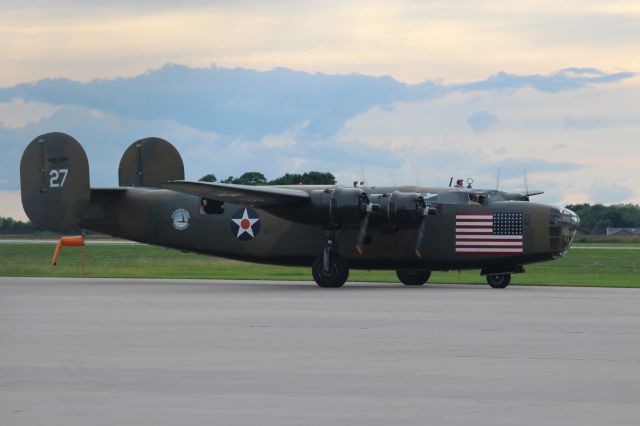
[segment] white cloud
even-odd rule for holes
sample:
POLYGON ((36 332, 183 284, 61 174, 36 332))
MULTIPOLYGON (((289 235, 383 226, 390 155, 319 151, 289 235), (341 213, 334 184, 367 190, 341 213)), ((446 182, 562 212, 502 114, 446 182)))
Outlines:
POLYGON ((279 148, 291 146, 295 144, 300 136, 300 133, 305 129, 309 127, 310 121, 306 120, 296 126, 295 126, 281 134, 273 134, 263 137, 256 145, 263 148, 279 148))
POLYGON ((28 219, 22 207, 21 200, 20 191, 12 191, 0 190, 0 217, 10 217, 15 219, 24 221, 28 220, 28 219))
POLYGON ((59 106, 47 104, 42 102, 26 101, 22 99, 13 99, 9 102, 0 103, 0 125, 5 127, 14 128, 22 127, 30 122, 34 122, 49 116, 59 109, 59 106))
POLYGON ((87 2, 67 1, 62 7, 50 8, 48 2, 8 2, 0 16, 0 55, 3 59, 3 73, 0 86, 52 76, 61 76, 84 80, 99 76, 133 75, 169 62, 205 67, 214 62, 222 66, 240 66, 264 70, 280 66, 315 72, 343 73, 356 72, 372 75, 392 75, 404 81, 416 82, 431 78, 445 78, 452 82, 476 79, 504 69, 521 74, 544 72, 571 66, 592 66, 603 68, 640 69, 640 56, 628 53, 637 51, 640 29, 637 24, 638 2, 583 1, 579 0, 518 2, 504 0, 482 1, 381 1, 343 2, 328 0, 295 2, 162 2, 158 3, 120 2, 103 6, 87 6, 87 2))
MULTIPOLYGON (((220 178, 249 171, 261 171, 271 179, 287 172, 315 170, 333 172, 344 185, 361 179, 366 169, 366 180, 373 185, 394 185, 415 184, 445 186, 450 177, 473 177, 478 187, 494 187, 498 170, 502 168, 502 189, 524 190, 522 172, 528 171, 529 188, 547 190, 537 201, 559 203, 594 201, 640 201, 640 194, 635 188, 639 178, 636 158, 640 158, 640 112, 635 107, 640 94, 640 77, 616 83, 553 93, 542 92, 526 87, 451 92, 436 99, 389 104, 376 98, 361 108, 350 109, 336 121, 330 106, 336 104, 335 98, 300 97, 295 91, 285 96, 286 101, 254 102, 256 119, 270 122, 285 117, 290 105, 302 105, 300 116, 312 113, 317 127, 339 128, 347 117, 366 111, 348 120, 338 132, 330 131, 322 136, 309 132, 309 121, 291 121, 299 124, 278 126, 284 131, 249 135, 242 108, 242 95, 232 98, 235 108, 230 112, 221 106, 220 112, 227 119, 221 124, 238 121, 231 131, 216 133, 165 119, 136 119, 129 117, 126 110, 115 108, 121 115, 85 108, 65 106, 39 120, 14 129, 0 128, 0 139, 5 155, 0 160, 0 178, 9 180, 3 187, 10 189, 17 186, 18 159, 26 143, 36 135, 53 129, 68 132, 84 144, 89 156, 93 186, 115 186, 119 158, 126 147, 136 139, 149 136, 160 136, 174 143, 184 157, 188 179, 195 179, 212 172, 220 178), (500 119, 498 124, 477 135, 467 125, 467 118, 476 111, 489 111, 500 119), (581 126, 566 126, 566 117, 570 117, 581 126), (597 126, 587 125, 597 119, 597 126)), ((179 99, 177 112, 193 105, 179 99)), ((372 96, 370 81, 360 89, 372 96)), ((198 105, 204 100, 188 98, 198 105)), ((84 100, 91 106, 92 97, 84 100)))
POLYGON ((504 189, 520 190, 525 189, 521 172, 528 171, 529 187, 548 191, 537 200, 566 203, 596 200, 615 202, 617 196, 619 202, 640 202, 640 193, 636 189, 640 176, 637 160, 640 156, 640 111, 635 107, 640 96, 640 77, 624 83, 609 87, 588 88, 552 94, 523 89, 506 92, 454 93, 435 100, 412 103, 396 103, 392 112, 375 108, 350 120, 337 138, 342 142, 378 148, 386 147, 396 153, 402 160, 395 169, 397 180, 414 181, 417 167, 425 183, 444 182, 450 175, 473 176, 478 186, 494 186, 498 167, 492 172, 487 169, 487 164, 504 162, 519 165, 520 175, 515 170, 510 178, 503 175, 502 184, 504 189), (492 110, 500 119, 500 125, 479 135, 474 135, 464 121, 474 110, 492 110), (567 116, 579 117, 583 124, 596 119, 598 125, 566 128, 562 120, 567 116), (624 187, 628 191, 605 191, 597 198, 593 188, 624 187), (563 163, 577 164, 582 167, 563 167, 563 163))

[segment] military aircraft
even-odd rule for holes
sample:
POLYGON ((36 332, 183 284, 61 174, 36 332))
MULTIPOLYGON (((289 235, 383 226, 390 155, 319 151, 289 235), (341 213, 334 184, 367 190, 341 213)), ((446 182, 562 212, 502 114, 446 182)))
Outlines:
POLYGON ((112 188, 90 188, 88 157, 81 145, 65 133, 48 133, 35 138, 24 151, 20 164, 22 202, 25 212, 37 228, 60 232, 78 226, 125 239, 209 255, 268 264, 310 266, 316 283, 322 287, 340 287, 347 281, 350 269, 393 269, 404 285, 423 285, 433 271, 480 269, 491 287, 504 289, 510 282, 512 273, 524 272, 524 265, 558 258, 568 250, 579 225, 579 217, 569 210, 530 202, 528 197, 540 192, 510 193, 497 190, 479 190, 464 186, 459 188, 346 186, 249 186, 184 180, 184 163, 174 146, 161 138, 148 138, 136 141, 125 150, 119 165, 119 186, 112 188))

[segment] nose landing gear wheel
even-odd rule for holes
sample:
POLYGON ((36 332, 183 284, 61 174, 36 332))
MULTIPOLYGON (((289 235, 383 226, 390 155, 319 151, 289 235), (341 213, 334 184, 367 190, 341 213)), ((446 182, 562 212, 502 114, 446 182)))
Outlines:
POLYGON ((493 288, 506 288, 510 283, 511 278, 511 274, 498 274, 496 275, 487 275, 486 278, 488 284, 493 288))
POLYGON ((405 285, 416 286, 420 286, 426 283, 430 277, 431 271, 429 270, 397 270, 396 273, 400 281, 405 285))
POLYGON ((325 271, 324 262, 324 255, 320 255, 315 260, 312 267, 312 272, 314 280, 320 287, 331 288, 337 288, 342 286, 347 280, 349 273, 348 265, 345 259, 341 256, 332 252, 329 257, 328 267, 325 271))

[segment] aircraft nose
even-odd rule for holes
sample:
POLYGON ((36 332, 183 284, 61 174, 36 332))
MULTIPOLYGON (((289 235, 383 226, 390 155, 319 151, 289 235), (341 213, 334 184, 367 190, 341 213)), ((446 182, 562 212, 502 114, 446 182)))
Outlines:
POLYGON ((574 212, 568 209, 564 208, 562 210, 562 231, 563 239, 566 245, 565 250, 569 248, 575 237, 578 229, 580 225, 580 219, 578 215, 574 212))
POLYGON ((580 217, 574 212, 565 208, 560 208, 560 209, 552 207, 550 210, 550 223, 549 229, 551 250, 558 256, 562 256, 569 248, 575 236, 580 225, 580 217))
POLYGON ((578 215, 574 212, 569 209, 564 208, 561 209, 563 216, 563 225, 568 227, 575 232, 579 227, 580 223, 580 219, 578 215))

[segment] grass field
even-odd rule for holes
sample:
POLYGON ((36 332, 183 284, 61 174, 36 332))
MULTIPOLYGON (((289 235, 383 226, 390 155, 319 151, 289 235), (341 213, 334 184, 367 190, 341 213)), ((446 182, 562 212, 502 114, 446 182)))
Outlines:
MULTIPOLYGON (((107 245, 91 245, 87 247, 87 271, 84 276, 95 277, 213 278, 224 279, 311 280, 310 269, 262 265, 215 258, 144 245, 130 244, 111 244, 107 245)), ((597 244, 578 244, 560 260, 527 266, 527 273, 513 276, 512 284, 558 285, 633 287, 640 287, 640 244, 607 244, 603 247, 597 244)), ((72 277, 83 276, 81 267, 81 249, 72 247, 63 249, 58 265, 53 269, 49 266, 55 244, 27 244, 0 244, 0 276, 59 276, 72 277)), ((429 281, 433 283, 486 283, 477 270, 458 272, 434 272, 429 281)), ((394 282, 398 280, 393 271, 362 271, 352 270, 349 281, 394 282)))

